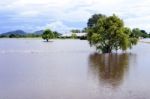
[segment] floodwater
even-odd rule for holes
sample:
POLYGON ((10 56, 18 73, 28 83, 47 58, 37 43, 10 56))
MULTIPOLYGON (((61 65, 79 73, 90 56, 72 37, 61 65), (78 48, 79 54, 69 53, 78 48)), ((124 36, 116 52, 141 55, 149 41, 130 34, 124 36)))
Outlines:
POLYGON ((98 54, 95 49, 90 47, 87 41, 83 40, 52 40, 52 42, 45 43, 40 39, 0 39, 0 99, 150 99, 150 44, 146 43, 140 43, 133 48, 133 49, 123 53, 120 52, 111 54, 98 54))

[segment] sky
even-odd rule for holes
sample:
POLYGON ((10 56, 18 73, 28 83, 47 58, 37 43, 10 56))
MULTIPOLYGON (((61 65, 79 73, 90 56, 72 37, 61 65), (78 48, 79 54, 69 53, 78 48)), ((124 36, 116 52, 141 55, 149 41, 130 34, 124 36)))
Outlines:
POLYGON ((83 29, 87 24, 88 19, 94 14, 99 13, 104 14, 109 16, 113 14, 115 14, 119 17, 124 20, 125 26, 132 28, 138 28, 146 30, 148 32, 150 32, 150 0, 0 0, 0 33, 6 32, 19 29, 29 32, 50 28, 51 30, 61 32, 59 33, 64 33, 68 32, 72 29, 83 29))

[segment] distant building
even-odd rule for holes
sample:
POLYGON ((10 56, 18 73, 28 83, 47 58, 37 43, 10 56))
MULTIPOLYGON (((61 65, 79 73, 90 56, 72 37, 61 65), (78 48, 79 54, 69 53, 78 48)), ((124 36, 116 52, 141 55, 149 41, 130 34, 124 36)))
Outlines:
POLYGON ((72 34, 76 34, 77 38, 87 37, 87 33, 64 33, 66 34, 62 34, 61 37, 64 38, 71 38, 72 36, 72 34))

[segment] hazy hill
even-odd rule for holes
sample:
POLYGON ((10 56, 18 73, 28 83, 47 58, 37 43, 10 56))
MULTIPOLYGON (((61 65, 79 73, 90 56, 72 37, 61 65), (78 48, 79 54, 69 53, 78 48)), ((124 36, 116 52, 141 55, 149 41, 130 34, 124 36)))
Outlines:
POLYGON ((14 30, 16 31, 5 32, 7 33, 3 33, 0 35, 4 35, 8 36, 12 34, 17 35, 26 35, 27 33, 22 30, 14 30))
POLYGON ((33 32, 33 34, 39 35, 43 34, 44 30, 41 30, 33 32))

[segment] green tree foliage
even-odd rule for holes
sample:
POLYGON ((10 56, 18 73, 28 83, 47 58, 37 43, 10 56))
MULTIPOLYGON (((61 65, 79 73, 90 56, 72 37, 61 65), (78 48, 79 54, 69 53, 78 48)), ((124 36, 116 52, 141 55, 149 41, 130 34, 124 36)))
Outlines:
POLYGON ((29 33, 24 36, 27 38, 36 38, 41 37, 41 34, 39 34, 29 33))
POLYGON ((130 35, 138 38, 140 37, 144 38, 148 38, 149 36, 149 34, 144 30, 140 30, 139 28, 136 28, 132 29, 132 35, 130 35))
POLYGON ((50 38, 51 39, 54 38, 54 34, 53 33, 50 29, 47 29, 43 32, 42 37, 42 38, 48 42, 50 38))
POLYGON ((15 34, 11 34, 10 33, 9 38, 15 38, 17 36, 15 34))
POLYGON ((54 38, 58 38, 62 35, 56 31, 54 31, 53 34, 54 34, 54 38))
POLYGON ((139 38, 140 37, 142 33, 140 29, 138 28, 134 28, 133 30, 132 28, 132 32, 131 36, 134 37, 139 38))
POLYGON ((81 31, 77 29, 72 29, 71 32, 74 33, 81 33, 81 31))
POLYGON ((112 51, 113 50, 117 50, 119 49, 124 50, 128 50, 126 49, 130 48, 137 43, 138 39, 136 36, 132 36, 133 34, 130 28, 124 27, 124 23, 123 20, 122 20, 115 15, 110 16, 108 17, 104 15, 100 14, 95 14, 97 15, 94 15, 88 20, 92 22, 88 22, 88 40, 92 46, 93 45, 96 46, 97 50, 101 51, 103 53, 111 53, 112 51))
POLYGON ((87 33, 88 32, 88 28, 84 28, 82 31, 83 33, 87 33))
POLYGON ((15 34, 11 34, 5 37, 12 38, 24 38, 26 36, 24 35, 15 34))
POLYGON ((99 18, 104 17, 106 16, 102 14, 96 14, 92 15, 92 16, 88 21, 87 26, 88 24, 88 28, 90 28, 94 27, 97 23, 99 19, 99 18))
POLYGON ((78 36, 74 33, 72 33, 71 38, 76 39, 77 37, 78 36))
POLYGON ((149 34, 144 30, 141 30, 141 37, 145 38, 149 38, 149 34))

